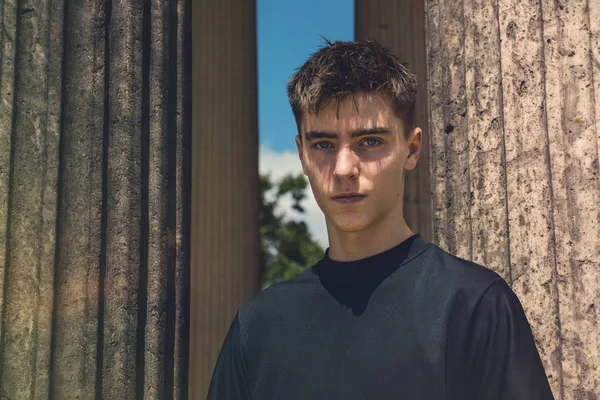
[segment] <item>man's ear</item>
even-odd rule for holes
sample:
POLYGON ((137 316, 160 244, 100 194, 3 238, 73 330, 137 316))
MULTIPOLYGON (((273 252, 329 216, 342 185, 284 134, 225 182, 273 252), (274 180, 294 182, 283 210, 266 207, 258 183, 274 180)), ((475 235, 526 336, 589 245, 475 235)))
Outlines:
POLYGON ((300 159, 304 175, 307 175, 304 163, 303 153, 303 149, 301 137, 298 135, 296 135, 295 140, 298 152, 298 155, 300 159))
POLYGON ((406 170, 412 170, 416 167, 420 154, 422 146, 422 137, 423 133, 421 128, 416 127, 411 133, 408 138, 408 152, 407 159, 404 166, 406 170))

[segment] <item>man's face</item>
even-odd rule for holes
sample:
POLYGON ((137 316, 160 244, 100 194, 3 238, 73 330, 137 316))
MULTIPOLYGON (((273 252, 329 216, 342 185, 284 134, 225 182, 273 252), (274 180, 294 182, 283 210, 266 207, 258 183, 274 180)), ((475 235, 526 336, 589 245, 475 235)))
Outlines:
POLYGON ((404 180, 404 170, 413 170, 418 159, 421 142, 421 130, 417 128, 409 136, 407 141, 401 119, 396 116, 390 96, 374 93, 358 93, 353 96, 348 96, 340 102, 332 101, 316 115, 304 112, 300 122, 301 141, 297 136, 296 141, 304 172, 308 177, 317 202, 331 225, 341 232, 360 232, 376 226, 386 218, 402 218, 402 204, 404 180))

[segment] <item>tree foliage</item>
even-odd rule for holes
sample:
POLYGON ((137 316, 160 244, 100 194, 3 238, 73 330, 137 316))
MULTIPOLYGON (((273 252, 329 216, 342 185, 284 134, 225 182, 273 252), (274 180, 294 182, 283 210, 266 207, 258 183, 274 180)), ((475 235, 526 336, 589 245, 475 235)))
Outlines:
POLYGON ((302 174, 295 176, 289 174, 274 184, 269 176, 265 175, 260 176, 260 194, 261 198, 260 219, 260 251, 261 287, 265 288, 271 285, 291 278, 299 274, 322 258, 325 250, 312 238, 305 221, 294 220, 276 210, 285 195, 290 194, 293 201, 292 208, 300 213, 306 212, 301 203, 306 197, 308 183, 302 174))

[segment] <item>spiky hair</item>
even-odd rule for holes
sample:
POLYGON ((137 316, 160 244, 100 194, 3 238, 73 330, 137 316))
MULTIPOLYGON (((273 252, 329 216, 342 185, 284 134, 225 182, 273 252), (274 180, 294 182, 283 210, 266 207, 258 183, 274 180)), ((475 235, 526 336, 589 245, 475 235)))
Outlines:
POLYGON ((401 118, 408 133, 412 129, 414 121, 414 107, 417 90, 416 77, 398 57, 374 39, 370 38, 354 42, 342 41, 332 42, 324 38, 325 45, 311 56, 291 77, 287 85, 288 98, 298 125, 303 112, 316 113, 332 101, 338 102, 347 96, 362 92, 376 92, 385 91, 390 95, 395 104, 397 115, 401 118))

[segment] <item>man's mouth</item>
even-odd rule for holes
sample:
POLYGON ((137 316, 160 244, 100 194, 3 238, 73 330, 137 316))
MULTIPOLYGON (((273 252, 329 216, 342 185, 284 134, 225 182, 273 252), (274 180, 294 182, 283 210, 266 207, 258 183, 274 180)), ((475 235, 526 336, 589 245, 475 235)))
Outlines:
POLYGON ((346 204, 350 204, 359 202, 365 198, 367 196, 357 193, 342 193, 342 194, 332 197, 333 200, 339 203, 346 204))

